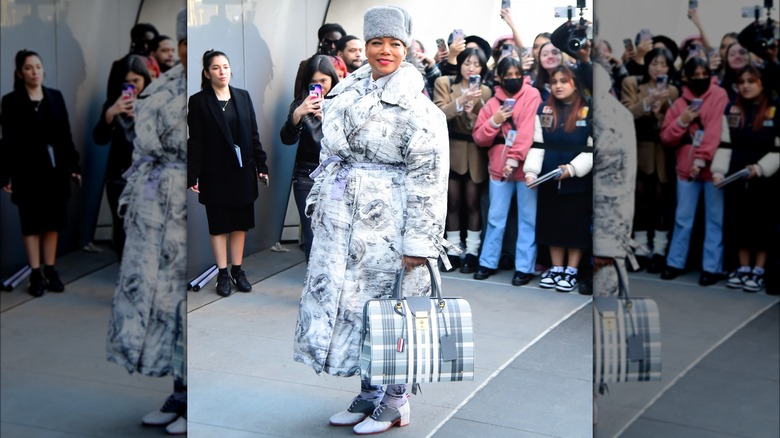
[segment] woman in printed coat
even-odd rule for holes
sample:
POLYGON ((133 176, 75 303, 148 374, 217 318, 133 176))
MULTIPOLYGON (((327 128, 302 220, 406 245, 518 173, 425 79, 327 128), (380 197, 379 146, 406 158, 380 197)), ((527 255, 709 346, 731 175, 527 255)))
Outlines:
POLYGON ((136 104, 135 138, 132 167, 125 174, 127 184, 119 200, 119 209, 123 216, 126 238, 117 287, 114 296, 108 334, 107 359, 124 367, 131 373, 138 372, 143 375, 159 377, 174 375, 174 392, 160 409, 145 416, 142 423, 152 426, 168 425, 167 432, 178 434, 186 430, 186 358, 183 350, 186 321, 186 240, 187 224, 186 177, 187 130, 186 115, 186 12, 178 15, 179 52, 182 62, 155 80, 143 93, 136 104))
MULTIPOLYGON (((364 17, 367 64, 356 70, 331 90, 323 110, 323 136, 319 167, 313 174, 315 182, 307 201, 306 212, 312 219, 313 243, 295 331, 294 360, 314 367, 315 371, 346 377, 360 374, 359 359, 363 308, 366 300, 391 295, 399 267, 405 266, 412 273, 404 277, 404 295, 420 293, 419 284, 425 290, 429 279, 424 265, 442 255, 449 163, 447 126, 444 114, 422 93, 423 79, 415 67, 403 61, 411 41, 411 24, 407 13, 398 7, 369 8, 364 17)), ((329 423, 338 426, 354 425, 357 434, 380 433, 395 425, 409 424, 409 407, 406 385, 371 386, 363 380, 360 395, 354 398, 349 408, 332 416, 329 423)))

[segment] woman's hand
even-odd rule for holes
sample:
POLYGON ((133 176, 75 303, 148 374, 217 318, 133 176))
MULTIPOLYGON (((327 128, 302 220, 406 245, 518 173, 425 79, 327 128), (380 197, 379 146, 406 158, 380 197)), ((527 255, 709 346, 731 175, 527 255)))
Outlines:
POLYGON ((409 273, 413 268, 426 265, 427 260, 425 257, 421 257, 411 256, 404 255, 402 261, 402 267, 409 273))
POLYGON ((522 67, 523 71, 530 71, 533 66, 534 61, 533 52, 529 50, 527 54, 522 58, 522 67))
POLYGON ((722 61, 720 56, 718 52, 717 51, 711 55, 709 59, 709 67, 710 71, 715 71, 719 69, 722 61))
POLYGON ((497 125, 500 125, 506 121, 512 115, 512 110, 503 106, 496 111, 492 117, 493 122, 497 125))
POLYGON ((693 108, 689 106, 681 113, 680 118, 681 122, 685 125, 689 125, 694 119, 699 116, 700 109, 693 108))
MULTIPOLYGON (((531 185, 537 179, 537 175, 534 174, 526 171, 525 176, 525 182, 527 187, 531 185)), ((535 189, 538 187, 534 187, 531 189, 535 189)))
POLYGON ((415 52, 413 55, 418 62, 425 67, 426 71, 430 69, 435 65, 435 61, 431 58, 427 57, 427 55, 423 52, 415 52))
POLYGON ((266 188, 269 184, 269 177, 268 175, 263 173, 260 173, 258 174, 261 184, 263 184, 266 188))
POLYGON ((515 25, 511 14, 510 8, 505 8, 500 10, 500 17, 506 22, 510 29, 514 30, 515 29, 515 25))
POLYGON ((507 178, 515 171, 516 167, 506 164, 503 169, 503 176, 505 180, 507 178))
POLYGON ((437 63, 445 60, 448 58, 448 54, 449 52, 445 44, 441 47, 439 47, 437 52, 435 56, 435 59, 437 63))
POLYGON ((309 114, 311 114, 320 120, 322 119, 321 103, 323 98, 311 95, 306 98, 303 101, 294 111, 292 120, 294 125, 298 125, 303 117, 309 114))
POLYGON ((199 184, 197 182, 194 186, 190 187, 190 191, 191 190, 196 193, 200 193, 198 188, 199 184))
POLYGON ((694 163, 691 167, 690 172, 690 178, 695 179, 700 175, 701 171, 701 167, 700 167, 695 164, 694 163))
POLYGON ((644 62, 644 55, 652 50, 653 46, 652 39, 648 38, 641 41, 636 47, 636 51, 634 57, 637 63, 644 62))
POLYGON ((466 47, 466 43, 464 38, 459 38, 452 43, 449 48, 448 57, 448 61, 450 64, 457 65, 457 57, 460 53, 464 51, 466 47))
POLYGON ((76 185, 80 187, 82 184, 82 178, 81 174, 77 173, 73 172, 75 173, 71 173, 71 179, 76 185))
POLYGON ((569 178, 572 176, 569 172, 568 166, 565 164, 563 164, 558 166, 561 170, 562 172, 560 176, 555 179, 560 180, 561 180, 569 178))
POLYGON ((759 176, 759 172, 758 165, 756 164, 751 164, 746 166, 749 172, 747 178, 748 179, 755 178, 759 176))
POLYGON ((106 110, 105 118, 106 124, 111 124, 117 115, 124 114, 131 119, 134 119, 134 109, 133 107, 134 99, 126 94, 122 94, 115 102, 115 103, 106 110))
POLYGON ((9 180, 9 183, 3 187, 3 190, 9 193, 12 193, 12 184, 9 180))

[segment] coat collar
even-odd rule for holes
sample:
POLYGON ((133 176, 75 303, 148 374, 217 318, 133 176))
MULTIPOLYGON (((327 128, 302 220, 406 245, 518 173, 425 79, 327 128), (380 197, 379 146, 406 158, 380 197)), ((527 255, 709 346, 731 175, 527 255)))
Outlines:
MULTIPOLYGON (((215 92, 212 87, 209 87, 204 90, 206 95, 207 107, 214 118, 228 145, 232 148, 234 143, 233 138, 221 105, 218 100, 215 92)), ((240 108, 244 98, 238 93, 234 87, 230 86, 229 87, 231 98, 231 104, 235 104, 235 108, 240 108)), ((238 137, 238 132, 234 134, 238 137)))
MULTIPOLYGON (((416 68, 409 63, 404 61, 399 68, 399 69, 378 93, 379 100, 392 105, 397 105, 407 109, 411 107, 413 100, 417 98, 417 94, 421 93, 424 87, 423 77, 416 68)), ((356 90, 361 94, 365 94, 371 80, 371 68, 369 64, 365 64, 344 79, 330 92, 328 97, 334 97, 349 90, 356 90)))

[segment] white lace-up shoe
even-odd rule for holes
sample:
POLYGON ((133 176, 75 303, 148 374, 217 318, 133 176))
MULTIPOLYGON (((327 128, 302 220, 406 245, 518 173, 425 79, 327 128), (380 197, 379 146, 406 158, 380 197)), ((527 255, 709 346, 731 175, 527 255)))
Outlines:
POLYGON ((399 408, 394 408, 384 404, 380 404, 374 411, 371 416, 360 423, 354 426, 353 430, 356 434, 361 435, 378 434, 386 431, 395 426, 403 427, 409 425, 410 421, 410 413, 409 400, 399 408))

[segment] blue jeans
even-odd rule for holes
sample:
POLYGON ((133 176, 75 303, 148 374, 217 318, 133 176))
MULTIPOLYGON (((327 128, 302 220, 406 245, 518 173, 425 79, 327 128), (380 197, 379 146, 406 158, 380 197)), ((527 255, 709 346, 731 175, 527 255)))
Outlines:
POLYGON ((305 256, 306 260, 308 264, 313 237, 310 218, 305 215, 306 198, 311 190, 314 182, 308 175, 317 167, 313 167, 296 165, 293 176, 293 193, 300 219, 305 256))
POLYGON ((491 178, 489 182, 489 197, 490 203, 488 213, 487 227, 479 262, 481 266, 493 269, 497 268, 501 253, 503 237, 505 231, 508 214, 513 194, 516 194, 518 211, 517 218, 517 239, 515 247, 515 270, 527 273, 534 273, 536 258, 536 238, 535 234, 537 199, 537 191, 527 188, 524 181, 495 181, 491 178))
POLYGON ((693 225, 700 195, 704 192, 705 222, 705 232, 703 250, 702 270, 713 273, 721 273, 723 260, 723 231, 724 197, 723 191, 714 187, 712 182, 692 181, 684 181, 678 178, 677 183, 677 202, 674 229, 667 259, 667 265, 674 268, 685 269, 693 225))

